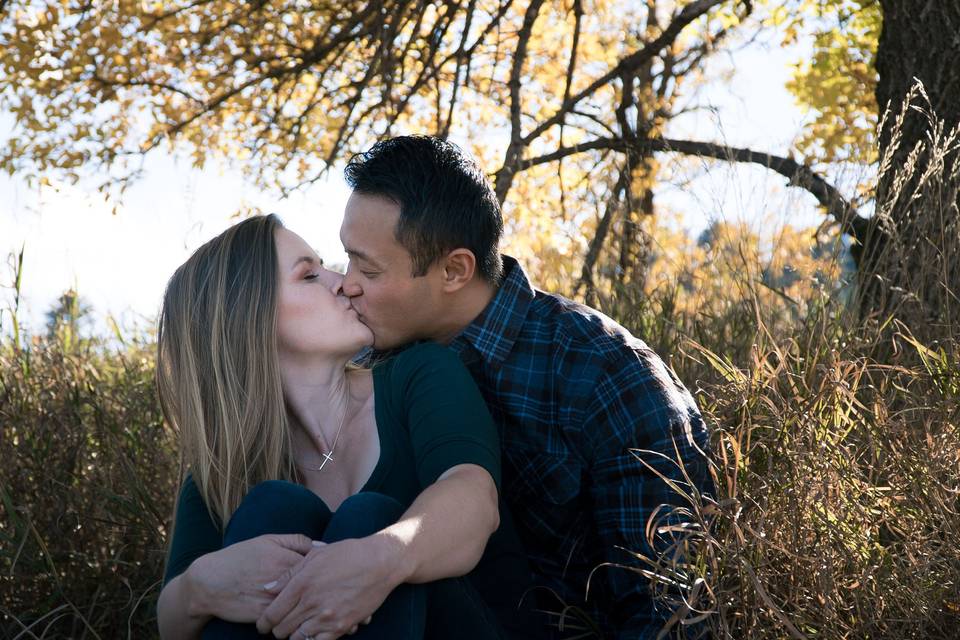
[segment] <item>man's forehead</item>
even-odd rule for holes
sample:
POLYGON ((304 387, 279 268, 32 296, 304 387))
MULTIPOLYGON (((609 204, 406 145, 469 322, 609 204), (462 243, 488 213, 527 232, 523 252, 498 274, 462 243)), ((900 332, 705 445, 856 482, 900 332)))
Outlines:
POLYGON ((380 255, 405 251, 396 238, 395 231, 399 216, 399 206, 390 207, 391 201, 384 198, 354 194, 348 202, 340 231, 341 241, 347 253, 362 258, 375 259, 380 255))
POLYGON ((359 257, 372 257, 374 253, 379 253, 389 249, 396 242, 392 226, 388 224, 370 224, 366 221, 347 214, 341 224, 340 237, 346 252, 359 257))
POLYGON ((365 215, 375 218, 384 218, 391 219, 399 217, 401 207, 396 201, 385 195, 359 193, 355 191, 350 196, 344 209, 347 214, 354 213, 365 215))

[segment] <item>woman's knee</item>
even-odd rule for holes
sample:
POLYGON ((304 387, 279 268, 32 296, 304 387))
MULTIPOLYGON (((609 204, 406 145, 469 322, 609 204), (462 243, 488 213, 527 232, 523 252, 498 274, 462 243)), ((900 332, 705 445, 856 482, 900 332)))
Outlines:
POLYGON ((257 516, 266 517, 304 510, 312 513, 316 511, 329 512, 322 499, 304 486, 289 482, 278 480, 268 480, 255 485, 245 496, 235 513, 253 511, 257 516))
POLYGON ((405 510, 399 501, 389 496, 373 492, 361 492, 346 499, 332 516, 330 524, 324 537, 325 541, 332 542, 348 538, 355 538, 370 535, 396 522, 405 510))
POLYGON ((226 528, 224 538, 225 545, 269 533, 300 533, 318 539, 330 518, 330 511, 318 496, 302 485, 279 480, 268 480, 255 485, 246 495, 232 516, 226 528))
POLYGON ((345 507, 349 509, 358 509, 372 511, 397 512, 398 518, 404 509, 400 502, 393 497, 380 493, 367 491, 355 494, 345 499, 338 510, 338 512, 345 507))

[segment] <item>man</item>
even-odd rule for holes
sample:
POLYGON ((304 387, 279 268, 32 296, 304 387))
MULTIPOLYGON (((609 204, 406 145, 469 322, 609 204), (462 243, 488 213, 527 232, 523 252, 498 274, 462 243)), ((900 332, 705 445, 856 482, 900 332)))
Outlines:
MULTIPOLYGON (((683 499, 638 459, 632 449, 660 452, 643 458, 665 476, 683 480, 675 462, 677 455, 700 491, 709 488, 706 457, 707 433, 693 398, 655 353, 606 316, 569 300, 534 289, 518 261, 497 252, 502 226, 500 206, 488 180, 472 160, 454 145, 435 138, 416 136, 385 140, 351 160, 344 174, 353 191, 346 208, 340 236, 350 260, 342 287, 361 319, 374 331, 376 351, 391 350, 415 341, 434 340, 458 352, 474 376, 500 429, 503 451, 503 494, 532 565, 538 607, 560 612, 565 604, 582 608, 607 638, 654 638, 667 616, 653 607, 648 581, 637 572, 611 566, 595 570, 602 563, 639 567, 631 552, 651 554, 645 531, 650 514, 661 504, 683 505, 683 499)), ((569 614, 561 626, 556 614, 545 637, 570 637, 579 621, 569 614)))

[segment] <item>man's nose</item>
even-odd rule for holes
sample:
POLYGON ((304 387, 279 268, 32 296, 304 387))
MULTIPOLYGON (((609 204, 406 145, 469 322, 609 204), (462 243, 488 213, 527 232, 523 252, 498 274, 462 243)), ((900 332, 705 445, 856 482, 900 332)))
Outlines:
POLYGON ((341 284, 341 291, 343 295, 352 298, 362 295, 362 288, 357 281, 357 280, 352 274, 350 269, 348 267, 346 274, 344 274, 341 284))

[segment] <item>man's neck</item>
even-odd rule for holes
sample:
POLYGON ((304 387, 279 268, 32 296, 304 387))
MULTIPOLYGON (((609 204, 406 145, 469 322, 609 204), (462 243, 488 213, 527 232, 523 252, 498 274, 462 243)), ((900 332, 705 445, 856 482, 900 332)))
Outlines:
POLYGON ((448 344, 468 327, 486 308, 493 299, 497 292, 497 287, 483 279, 477 278, 451 296, 450 303, 444 310, 437 327, 430 337, 435 341, 442 344, 448 344))

